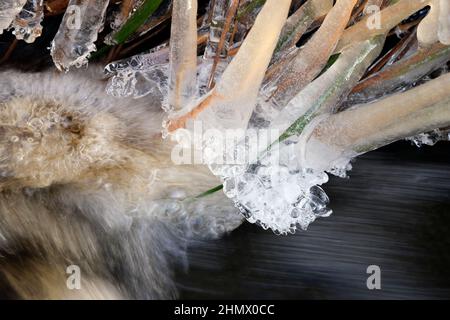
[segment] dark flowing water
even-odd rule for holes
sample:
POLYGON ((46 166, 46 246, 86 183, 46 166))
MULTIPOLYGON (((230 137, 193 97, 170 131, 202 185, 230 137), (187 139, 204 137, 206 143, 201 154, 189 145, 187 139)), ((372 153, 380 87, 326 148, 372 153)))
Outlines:
POLYGON ((450 298, 450 144, 442 142, 433 147, 416 148, 404 141, 368 154, 356 160, 349 179, 332 178, 325 188, 331 200, 330 206, 334 212, 332 216, 318 220, 310 226, 308 231, 289 236, 279 236, 246 223, 226 237, 215 241, 199 242, 189 250, 189 270, 179 271, 177 277, 181 299, 211 299, 232 298, 255 299, 334 299, 357 298, 368 299, 391 298, 450 298), (381 269, 381 290, 368 290, 366 283, 368 275, 365 271, 369 265, 378 265, 381 269))

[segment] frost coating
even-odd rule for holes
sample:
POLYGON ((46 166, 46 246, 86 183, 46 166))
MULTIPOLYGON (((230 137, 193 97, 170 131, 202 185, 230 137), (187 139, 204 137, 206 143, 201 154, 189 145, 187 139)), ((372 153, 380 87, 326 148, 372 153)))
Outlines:
POLYGON ((21 12, 17 16, 10 27, 14 29, 13 33, 18 40, 23 40, 28 43, 33 43, 36 38, 40 36, 42 32, 42 28, 41 23, 43 19, 44 15, 43 8, 43 0, 28 0, 21 12))
POLYGON ((78 68, 88 63, 87 59, 90 53, 96 50, 94 43, 103 26, 106 9, 110 0, 96 0, 90 1, 74 0, 70 0, 69 5, 67 9, 58 31, 52 43, 51 50, 51 54, 56 67, 61 70, 67 70, 73 66, 78 68))
POLYGON ((27 0, 2 0, 0 3, 0 34, 2 34, 4 30, 8 28, 14 19, 17 14, 18 14, 25 4, 27 0))

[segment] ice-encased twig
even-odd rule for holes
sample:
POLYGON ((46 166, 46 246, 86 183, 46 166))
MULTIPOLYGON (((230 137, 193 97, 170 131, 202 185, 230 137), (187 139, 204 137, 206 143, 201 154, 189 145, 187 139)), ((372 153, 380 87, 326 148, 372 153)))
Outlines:
POLYGON ((126 42, 130 42, 152 30, 164 22, 171 18, 172 2, 171 0, 162 1, 164 0, 140 0, 134 4, 132 11, 124 21, 120 24, 120 17, 116 21, 114 31, 109 34, 105 37, 104 42, 109 45, 117 45, 126 42))
POLYGON ((2 34, 4 30, 8 28, 15 18, 17 14, 21 11, 25 4, 27 0, 2 0, 0 3, 0 34, 2 34))
POLYGON ((450 60, 450 46, 443 46, 441 43, 437 43, 432 46, 418 51, 411 56, 398 62, 379 72, 374 74, 358 84, 352 91, 348 101, 352 104, 367 102, 391 93, 398 88, 409 86, 440 67, 446 62, 450 60))
POLYGON ((446 45, 450 45, 450 2, 447 0, 440 0, 440 6, 439 4, 440 9, 439 24, 438 33, 438 37, 440 42, 446 45))
POLYGON ((315 127, 305 143, 305 162, 312 168, 327 170, 334 163, 343 159, 350 159, 358 155, 378 148, 389 143, 438 128, 444 128, 450 125, 450 74, 446 74, 411 90, 393 95, 373 103, 352 108, 330 116, 315 127))
POLYGON ((303 89, 300 93, 296 95, 280 113, 276 119, 270 125, 271 129, 277 129, 284 133, 281 140, 295 134, 300 134, 308 123, 313 119, 319 115, 333 112, 342 98, 346 96, 362 77, 368 68, 380 53, 384 43, 385 36, 378 36, 373 39, 357 43, 342 52, 341 56, 338 59, 326 72, 303 89), (292 119, 297 119, 293 124, 292 119))
POLYGON ((19 14, 17 15, 10 28, 14 29, 13 33, 18 40, 23 40, 28 43, 33 43, 36 38, 40 36, 42 32, 42 28, 41 23, 43 19, 44 15, 43 4, 43 0, 28 0, 27 2, 19 14))
POLYGON ((127 20, 133 12, 135 10, 141 5, 144 0, 124 0, 121 4, 120 10, 114 13, 114 15, 113 20, 112 20, 110 25, 113 30, 118 30, 127 20))
POLYGON ((427 15, 420 23, 417 30, 417 37, 420 45, 425 46, 431 45, 439 41, 438 34, 440 14, 439 3, 440 0, 431 0, 430 5, 430 9, 427 15))
POLYGON ((87 59, 90 53, 96 50, 94 43, 98 34, 103 27, 106 9, 110 0, 91 0, 87 1, 79 0, 70 0, 69 4, 58 31, 52 43, 51 50, 51 54, 56 67, 61 70, 68 70, 71 66, 80 67, 88 62, 87 59))
POLYGON ((301 37, 307 30, 315 20, 327 14, 333 6, 333 0, 309 0, 304 4, 292 15, 287 20, 283 28, 276 48, 276 52, 282 52, 291 48, 294 47, 301 37))
POLYGON ((321 27, 298 53, 296 57, 287 65, 284 71, 274 82, 267 85, 267 93, 277 105, 284 106, 300 91, 318 75, 326 64, 333 51, 349 20, 353 8, 358 0, 343 0, 337 2, 327 15, 321 27))
POLYGON ((196 20, 197 10, 197 0, 174 0, 173 5, 172 23, 170 43, 169 91, 169 106, 174 110, 179 110, 187 105, 195 95, 196 91, 197 47, 197 24, 196 20))
POLYGON ((187 120, 198 117, 204 120, 205 125, 219 129, 245 128, 256 104, 257 97, 263 78, 279 37, 281 29, 285 22, 287 17, 291 0, 268 0, 258 16, 253 27, 241 47, 239 51, 226 70, 217 85, 202 101, 190 110, 185 111, 180 115, 175 115, 171 118, 167 130, 171 132, 186 125, 187 120))
POLYGON ((230 4, 226 14, 225 18, 218 43, 216 37, 216 36, 212 30, 214 25, 211 25, 210 36, 209 41, 207 47, 205 51, 205 57, 211 56, 212 52, 216 52, 213 56, 213 62, 210 77, 208 81, 208 89, 210 89, 214 86, 217 67, 221 58, 224 58, 228 56, 228 47, 232 39, 229 38, 233 35, 230 32, 232 25, 234 19, 239 5, 239 0, 230 0, 230 4), (225 48, 225 55, 223 56, 221 55, 225 48), (211 44, 215 43, 214 48, 211 44), (208 54, 208 50, 212 51, 208 54))
MULTIPOLYGON (((223 46, 222 50, 218 51, 218 46, 224 31, 225 24, 228 11, 229 5, 230 0, 214 0, 212 4, 211 13, 209 31, 209 36, 207 44, 205 49, 204 56, 207 59, 214 59, 218 55, 223 58, 227 56, 227 51, 226 53, 227 46, 223 46)), ((227 34, 229 30, 225 30, 227 34)))
POLYGON ((379 17, 380 25, 375 25, 367 21, 373 18, 371 15, 367 16, 356 24, 346 29, 339 42, 334 52, 340 52, 344 48, 352 43, 369 39, 377 35, 383 35, 396 26, 402 21, 429 4, 430 0, 400 0, 377 13, 375 13, 380 15, 379 17))

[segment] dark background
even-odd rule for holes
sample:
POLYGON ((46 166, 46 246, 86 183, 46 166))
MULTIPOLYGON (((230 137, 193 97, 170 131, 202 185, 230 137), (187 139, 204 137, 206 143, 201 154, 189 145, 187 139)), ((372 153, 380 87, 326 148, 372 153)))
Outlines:
POLYGON ((300 231, 290 236, 277 236, 256 226, 246 223, 226 237, 217 241, 199 242, 189 252, 189 268, 187 272, 180 270, 177 277, 181 291, 181 298, 194 299, 229 299, 234 298, 255 299, 361 299, 450 298, 450 142, 441 142, 433 147, 418 148, 407 142, 399 142, 360 157, 354 161, 350 179, 333 178, 323 187, 330 198, 330 207, 335 212, 329 217, 316 220, 307 231, 300 231), (369 265, 378 265, 381 269, 381 290, 368 290, 366 284, 367 276, 366 270, 369 265))

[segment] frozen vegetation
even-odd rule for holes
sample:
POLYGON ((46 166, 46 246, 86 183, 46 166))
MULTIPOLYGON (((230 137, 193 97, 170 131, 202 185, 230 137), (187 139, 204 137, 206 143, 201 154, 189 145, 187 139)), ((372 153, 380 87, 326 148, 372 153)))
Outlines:
MULTIPOLYGON (((241 1, 231 0, 212 1, 206 15, 197 20, 197 0, 175 0, 170 2, 172 10, 171 42, 148 52, 110 63, 104 68, 108 81, 107 92, 113 96, 158 99, 168 113, 162 129, 167 140, 180 140, 180 133, 194 134, 196 122, 201 122, 204 130, 215 130, 218 134, 182 147, 196 149, 204 154, 203 162, 223 183, 223 191, 249 221, 281 234, 295 232, 297 227, 304 229, 318 217, 326 217, 332 213, 327 207, 329 199, 320 186, 328 181, 328 173, 344 177, 351 168, 350 161, 356 156, 400 139, 408 139, 419 145, 431 145, 440 140, 448 140, 450 121, 450 77, 445 66, 450 58, 450 5, 447 0, 426 0, 372 1, 344 0, 308 0, 289 15, 292 0, 241 1), (387 37, 418 10, 423 12, 397 46, 380 58, 387 37), (265 130, 279 133, 258 141, 257 148, 251 142, 253 133, 265 130), (225 141, 219 136, 230 130, 237 133, 225 150, 217 146, 225 141), (198 52, 201 34, 208 35, 202 53, 198 52), (376 15, 366 12, 364 5, 380 7, 376 15), (440 76, 423 79, 440 69, 440 76), (246 159, 238 163, 224 159, 246 159), (302 47, 295 46, 302 39, 302 47), (258 156, 248 157, 253 152, 258 156)), ((96 50, 94 43, 103 27, 108 0, 79 1, 71 0, 51 49, 53 60, 58 68, 64 70, 85 65, 90 54, 96 50)), ((0 5, 0 30, 13 27, 17 38, 32 42, 39 34, 42 15, 42 1, 3 1, 0 5)), ((150 2, 128 1, 126 10, 116 12, 111 26, 117 33, 141 6, 150 2)))

